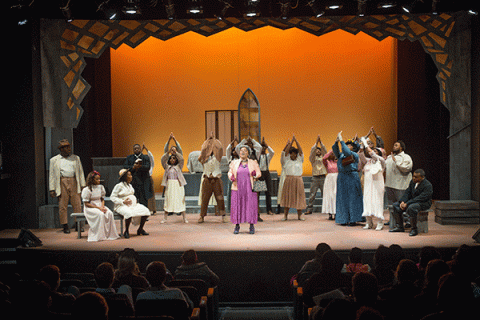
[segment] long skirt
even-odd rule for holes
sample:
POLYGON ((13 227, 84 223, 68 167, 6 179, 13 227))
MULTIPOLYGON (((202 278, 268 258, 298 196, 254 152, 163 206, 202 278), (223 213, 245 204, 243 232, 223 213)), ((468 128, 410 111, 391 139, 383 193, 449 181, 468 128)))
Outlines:
POLYGON ((277 204, 280 205, 280 202, 283 190, 283 187, 286 175, 284 170, 282 170, 282 172, 279 178, 278 188, 277 195, 277 204))
POLYGON ((322 213, 331 214, 336 214, 336 204, 337 182, 338 173, 334 172, 332 173, 328 173, 325 179, 324 187, 323 191, 322 208, 322 213))
POLYGON ((362 220, 363 206, 363 200, 362 189, 359 176, 357 171, 351 171, 349 172, 339 172, 337 180, 336 212, 336 216, 335 219, 336 223, 342 224, 358 222, 362 220))
POLYGON ((301 176, 286 176, 282 192, 280 203, 282 207, 293 208, 300 210, 306 209, 306 201, 305 190, 303 180, 301 176))
POLYGON ((116 209, 116 212, 122 215, 126 219, 133 218, 132 223, 137 226, 140 222, 140 218, 143 216, 150 216, 150 210, 145 206, 139 203, 137 203, 137 198, 133 195, 129 195, 131 196, 126 197, 132 200, 132 204, 127 206, 128 205, 122 205, 116 209))
POLYGON ((363 176, 364 176, 364 207, 363 216, 373 216, 384 220, 384 183, 383 172, 381 171, 373 175, 367 171, 363 176))
POLYGON ((185 203, 185 191, 184 186, 180 186, 179 182, 178 180, 169 179, 167 182, 167 186, 165 192, 164 211, 170 213, 176 213, 185 212, 186 208, 185 203))
POLYGON ((231 190, 231 208, 230 219, 232 223, 237 224, 243 223, 256 224, 258 221, 258 198, 257 193, 252 191, 252 189, 248 167, 244 169, 241 165, 237 171, 237 190, 231 190))
MULTIPOLYGON (((114 240, 119 238, 114 219, 113 214, 111 210, 107 208, 107 212, 103 212, 97 208, 89 208, 84 205, 84 213, 89 226, 88 237, 87 241, 93 241, 114 240)), ((96 205, 100 205, 100 203, 91 203, 96 205)))

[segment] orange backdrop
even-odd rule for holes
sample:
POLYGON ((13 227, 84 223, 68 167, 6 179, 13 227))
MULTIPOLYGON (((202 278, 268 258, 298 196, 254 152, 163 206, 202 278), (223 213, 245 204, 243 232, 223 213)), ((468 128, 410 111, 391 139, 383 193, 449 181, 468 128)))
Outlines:
POLYGON ((297 29, 281 30, 269 26, 257 30, 246 32, 233 28, 210 37, 206 37, 190 32, 166 41, 150 38, 134 49, 124 45, 112 52, 112 89, 113 155, 119 158, 132 153, 133 143, 145 144, 154 155, 156 163, 154 169, 155 190, 159 193, 163 169, 160 164, 160 158, 169 135, 172 131, 183 148, 186 161, 191 151, 199 150, 205 138, 205 110, 237 110, 239 100, 246 89, 250 88, 258 98, 261 109, 261 133, 276 152, 269 169, 280 171, 280 153, 288 139, 295 134, 305 152, 304 175, 311 175, 311 166, 307 159, 311 148, 319 133, 326 147, 330 150, 338 132, 342 130, 344 138, 352 137, 357 133, 364 136, 372 125, 384 139, 388 153, 396 137, 396 76, 395 39, 388 38, 380 42, 362 33, 353 35, 340 30, 318 37, 297 29))

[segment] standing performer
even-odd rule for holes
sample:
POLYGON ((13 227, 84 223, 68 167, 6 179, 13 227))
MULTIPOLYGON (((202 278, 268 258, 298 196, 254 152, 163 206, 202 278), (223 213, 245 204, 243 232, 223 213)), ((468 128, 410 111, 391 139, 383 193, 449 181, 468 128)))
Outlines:
POLYGON ((203 181, 201 187, 201 208, 200 217, 198 222, 202 224, 207 213, 209 199, 214 193, 217 204, 217 209, 215 213, 217 215, 221 215, 223 222, 226 222, 224 198, 223 193, 223 184, 221 178, 220 164, 223 154, 223 147, 221 143, 218 139, 215 139, 212 132, 209 138, 203 143, 198 161, 203 165, 203 181))
POLYGON ((277 214, 280 214, 280 209, 281 207, 280 202, 283 189, 283 187, 286 175, 285 172, 285 153, 287 149, 287 148, 290 144, 290 138, 289 140, 288 138, 287 143, 281 153, 281 160, 280 158, 281 166, 282 170, 279 179, 277 195, 277 214))
POLYGON ((50 159, 49 174, 49 192, 51 197, 58 197, 59 215, 60 224, 63 224, 63 233, 70 233, 70 230, 68 226, 68 213, 67 211, 69 200, 75 213, 82 211, 81 195, 81 191, 85 184, 85 180, 83 168, 80 159, 77 155, 72 154, 71 146, 67 139, 64 139, 59 142, 58 149, 60 150, 60 154, 55 156, 50 159))
POLYGON ((323 156, 323 161, 325 168, 326 166, 327 174, 325 180, 323 191, 322 208, 322 213, 329 214, 329 220, 335 220, 336 208, 337 180, 338 176, 337 160, 332 149, 323 156))
POLYGON ((327 151, 320 138, 320 134, 317 137, 316 143, 312 146, 309 159, 312 165, 312 179, 310 189, 310 196, 308 202, 307 209, 305 215, 312 214, 313 210, 313 207, 317 192, 319 188, 321 194, 324 186, 327 171, 323 162, 323 158, 327 152, 327 151))
POLYGON ((235 224, 234 234, 238 234, 240 229, 240 223, 250 223, 250 234, 254 234, 255 230, 254 226, 258 220, 258 198, 257 193, 252 191, 254 177, 256 180, 262 175, 257 161, 249 159, 251 148, 245 145, 239 147, 239 154, 240 158, 231 162, 228 174, 229 179, 232 181, 232 191, 231 212, 230 216, 231 222, 235 224))
POLYGON ((86 181, 87 186, 83 189, 81 194, 84 206, 84 213, 89 226, 88 237, 87 241, 91 241, 114 240, 119 238, 114 219, 113 213, 105 204, 104 198, 106 193, 104 186, 100 184, 100 175, 96 170, 88 174, 86 181))
POLYGON ((129 170, 132 175, 132 181, 131 183, 135 191, 135 195, 139 203, 140 203, 146 207, 148 207, 148 199, 153 196, 151 190, 150 184, 151 182, 149 173, 150 167, 150 161, 148 156, 141 153, 142 149, 138 143, 133 146, 133 152, 135 152, 127 157, 124 164, 124 168, 129 170))
POLYGON ((372 150, 367 141, 364 137, 360 138, 364 148, 364 155, 366 159, 366 162, 363 169, 364 171, 364 192, 363 201, 364 211, 362 216, 366 217, 366 224, 364 229, 368 229, 373 228, 374 224, 373 218, 377 218, 376 230, 379 231, 383 229, 384 211, 384 178, 383 173, 385 169, 385 160, 379 147, 372 150))
POLYGON ((142 147, 142 153, 144 149, 145 150, 149 159, 150 163, 149 175, 150 177, 150 192, 152 196, 148 199, 148 207, 152 212, 153 216, 156 212, 156 204, 155 199, 154 184, 153 179, 154 159, 153 154, 149 151, 145 145, 144 143, 142 147))
MULTIPOLYGON (((267 214, 273 215, 272 208, 271 200, 271 196, 273 189, 272 181, 269 170, 269 165, 274 155, 274 151, 265 141, 264 137, 261 144, 262 148, 260 154, 258 163, 261 173, 260 180, 266 181, 267 191, 265 191, 265 195, 267 214)), ((260 210, 258 210, 259 219, 260 217, 260 210)), ((260 195, 260 192, 257 193, 260 195)))
POLYGON ((304 157, 303 152, 295 136, 293 136, 292 141, 287 147, 286 150, 287 155, 285 157, 285 172, 286 176, 283 188, 280 202, 282 207, 284 207, 284 216, 281 221, 286 221, 288 217, 288 212, 290 208, 297 208, 298 220, 306 220, 302 215, 302 211, 306 208, 306 201, 304 185, 302 177, 303 171, 303 165, 304 157), (297 148, 291 146, 295 141, 297 148))
POLYGON ((164 219, 160 222, 162 223, 166 222, 169 213, 173 213, 182 214, 184 223, 188 223, 185 214, 186 209, 185 202, 185 192, 184 187, 187 183, 182 173, 182 169, 184 164, 184 160, 182 155, 179 151, 169 155, 166 151, 161 159, 161 163, 165 171, 163 176, 162 185, 165 189, 164 214, 164 219))
POLYGON ((119 183, 115 185, 110 196, 110 198, 114 204, 114 211, 124 216, 125 222, 125 228, 124 237, 129 239, 129 226, 133 218, 133 225, 139 225, 136 235, 149 235, 144 229, 145 222, 150 214, 150 210, 145 206, 137 202, 137 198, 135 196, 135 191, 131 183, 133 179, 131 172, 126 169, 121 169, 119 173, 119 183))
MULTIPOLYGON (((238 145, 238 138, 235 136, 234 140, 227 146, 226 151, 226 158, 229 165, 234 160, 239 158, 238 154, 235 147, 238 145)), ((229 180, 227 194, 227 203, 226 207, 229 208, 231 207, 231 192, 232 182, 233 181, 229 180)))
POLYGON ((357 154, 358 148, 357 142, 349 139, 346 144, 342 139, 341 133, 340 131, 332 148, 333 151, 338 160, 337 163, 338 170, 336 212, 336 223, 343 225, 355 226, 357 222, 362 221, 363 205, 363 201, 362 190, 358 170, 358 166, 359 158, 357 154), (339 142, 340 142, 342 150, 340 152, 339 142))

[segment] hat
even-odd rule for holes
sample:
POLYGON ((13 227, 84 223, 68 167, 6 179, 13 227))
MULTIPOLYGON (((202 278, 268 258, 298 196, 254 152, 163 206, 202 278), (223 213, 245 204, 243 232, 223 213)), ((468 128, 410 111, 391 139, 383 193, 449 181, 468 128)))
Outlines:
POLYGON ((119 179, 121 179, 123 175, 124 175, 130 170, 126 169, 121 169, 119 172, 119 179))
POLYGON ((68 140, 67 139, 63 139, 59 141, 58 149, 60 149, 67 146, 70 146, 70 144, 68 140))

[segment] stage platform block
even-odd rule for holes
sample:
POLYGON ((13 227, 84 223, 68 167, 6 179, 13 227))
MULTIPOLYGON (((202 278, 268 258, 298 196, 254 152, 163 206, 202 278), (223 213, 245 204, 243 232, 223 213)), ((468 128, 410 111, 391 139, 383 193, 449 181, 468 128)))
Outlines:
POLYGON ((450 224, 480 224, 479 202, 471 200, 443 200, 441 201, 436 201, 434 205, 435 207, 435 222, 443 225, 450 224))

